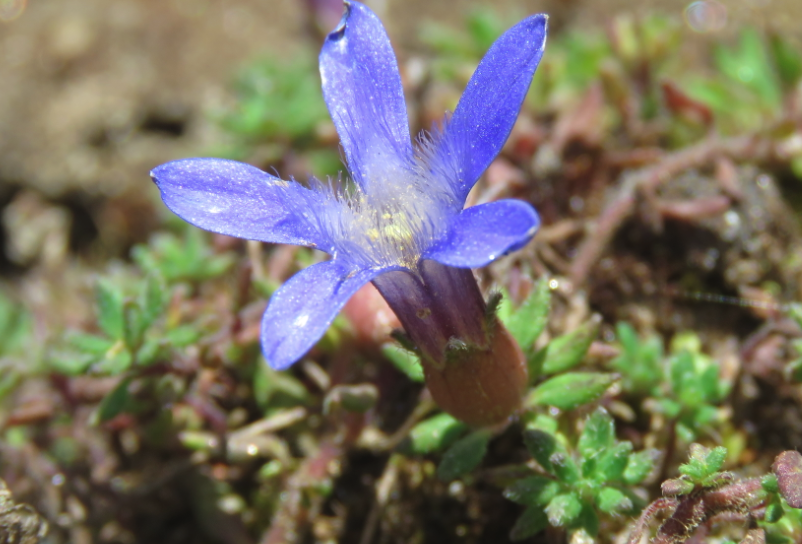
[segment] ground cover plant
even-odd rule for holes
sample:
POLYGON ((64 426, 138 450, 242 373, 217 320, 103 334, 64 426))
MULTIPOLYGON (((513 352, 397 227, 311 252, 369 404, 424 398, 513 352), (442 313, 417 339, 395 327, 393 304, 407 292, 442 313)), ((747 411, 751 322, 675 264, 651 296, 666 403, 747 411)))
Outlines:
MULTIPOLYGON (((459 188, 459 208, 425 202, 416 207, 459 218, 463 200, 475 207, 509 206, 448 246, 417 248, 475 279, 483 299, 477 307, 458 297, 458 317, 480 308, 476 322, 520 347, 521 382, 501 412, 486 416, 478 386, 456 407, 431 380, 438 364, 470 361, 481 341, 431 328, 417 330, 397 290, 363 283, 394 265, 412 266, 406 253, 350 254, 338 234, 312 240, 319 247, 332 240, 333 262, 311 248, 255 242, 205 232, 174 218, 155 197, 146 212, 159 218, 144 237, 120 251, 99 244, 89 251, 59 236, 61 209, 35 196, 10 198, 3 211, 5 229, 25 210, 50 222, 26 244, 5 247, 14 265, 0 297, 0 542, 340 543, 655 542, 802 542, 802 312, 798 303, 801 274, 798 188, 802 175, 802 54, 793 37, 750 26, 697 51, 704 61, 690 67, 681 57, 684 22, 656 13, 649 17, 617 16, 598 29, 560 28, 551 32, 532 83, 517 86, 523 107, 502 117, 512 133, 479 141, 479 159, 462 157, 478 184, 459 188), (295 279, 334 262, 356 264, 344 277, 357 283, 327 303, 313 333, 297 334, 298 314, 279 309, 294 325, 265 333, 267 299, 281 300, 285 285, 302 286, 290 304, 316 305, 329 276, 302 285, 295 279), (481 245, 484 225, 499 245, 481 245)), ((295 219, 272 215, 270 242, 304 242, 311 231, 297 217, 371 209, 366 191, 379 166, 368 156, 372 146, 404 154, 408 147, 361 109, 329 122, 311 54, 302 49, 294 58, 260 58, 242 66, 232 82, 233 104, 205 114, 224 136, 191 155, 216 155, 295 176, 337 174, 339 134, 355 183, 310 185, 328 197, 291 207, 295 219), (362 142, 352 123, 368 125, 377 139, 362 142)), ((437 126, 446 110, 456 113, 424 147, 422 178, 434 184, 449 162, 440 155, 451 125, 470 141, 470 124, 457 105, 464 88, 476 105, 493 99, 471 97, 471 73, 494 43, 527 53, 505 31, 519 22, 488 9, 472 12, 460 28, 420 25, 425 56, 399 55, 399 78, 390 118, 408 120, 413 132, 437 126)), ((324 45, 324 76, 346 63, 337 45, 348 28, 325 2, 309 2, 310 42, 324 45)), ((182 161, 154 170, 161 189, 194 183, 179 177, 199 164, 182 161)), ((264 176, 281 191, 306 191, 237 162, 200 162, 253 178, 264 176)), ((354 99, 341 86, 323 82, 329 106, 354 99)), ((391 242, 408 241, 408 223, 381 224, 391 242)), ((167 204, 196 224, 206 221, 167 197, 167 204)), ((142 213, 111 198, 104 205, 124 215, 142 213)), ((270 206, 292 196, 269 193, 270 206)), ((373 17, 354 2, 356 17, 373 17)))

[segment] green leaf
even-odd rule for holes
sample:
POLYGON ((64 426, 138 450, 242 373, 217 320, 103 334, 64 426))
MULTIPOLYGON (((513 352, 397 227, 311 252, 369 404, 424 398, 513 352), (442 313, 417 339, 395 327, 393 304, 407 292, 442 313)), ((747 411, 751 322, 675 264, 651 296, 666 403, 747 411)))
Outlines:
POLYGON ((599 509, 605 513, 612 514, 624 512, 633 509, 633 504, 630 498, 625 495, 622 491, 612 487, 604 487, 596 494, 596 503, 599 509))
POLYGON ((446 451, 437 470, 438 478, 444 481, 450 481, 469 473, 479 465, 486 454, 491 432, 484 429, 473 432, 456 442, 446 451))
POLYGON ((596 468, 596 472, 602 481, 607 481, 609 482, 621 480, 627 465, 629 456, 633 449, 632 443, 624 441, 604 450, 599 458, 596 468))
POLYGON ((167 332, 164 339, 171 345, 179 348, 188 346, 197 342, 201 335, 200 331, 196 330, 194 326, 188 325, 182 325, 184 326, 179 326, 167 332))
POLYGON ((425 380, 419 357, 415 354, 392 343, 387 343, 382 346, 382 353, 395 367, 409 378, 412 382, 421 383, 425 380))
POLYGON ((103 423, 112 419, 123 412, 130 398, 130 394, 128 388, 130 384, 131 380, 126 378, 121 381, 101 402, 97 414, 98 422, 103 423))
POLYGON ((611 367, 621 373, 622 379, 622 386, 625 391, 642 396, 647 395, 660 384, 663 378, 662 364, 663 352, 661 339, 654 335, 641 340, 632 326, 625 322, 619 322, 616 326, 616 335, 621 345, 621 353, 610 362, 611 367))
POLYGON ((457 420, 447 413, 441 413, 419 423, 409 433, 409 448, 412 453, 421 455, 444 450, 452 444, 469 429, 467 425, 457 420))
POLYGON ((721 46, 714 48, 714 57, 717 67, 733 81, 754 91, 761 99, 764 104, 771 105, 779 105, 781 98, 781 90, 777 81, 777 77, 771 69, 766 46, 755 28, 746 28, 741 32, 738 47, 731 49, 721 46))
POLYGON ((783 83, 789 88, 794 86, 802 76, 802 56, 799 52, 785 37, 778 33, 771 33, 769 41, 770 47, 779 76, 783 83))
POLYGON ((558 444, 556 437, 551 434, 538 429, 526 429, 523 434, 524 442, 529 452, 543 469, 554 475, 554 468, 551 461, 552 454, 559 451, 564 451, 558 444))
POLYGON ((653 449, 649 449, 633 453, 628 458, 627 465, 623 474, 623 480, 630 485, 634 485, 639 484, 648 477, 656 465, 660 455, 660 451, 653 449))
POLYGON ((140 305, 142 309, 144 319, 147 326, 151 324, 162 315, 166 307, 167 299, 164 287, 161 281, 159 281, 155 275, 149 275, 142 284, 142 290, 140 296, 140 305))
POLYGON ((532 506, 537 505, 544 506, 561 491, 560 484, 553 479, 538 475, 532 475, 517 481, 504 490, 504 497, 519 504, 532 506))
POLYGON ((554 497, 549 503, 545 510, 549 521, 554 527, 564 527, 573 523, 579 516, 582 511, 583 506, 582 502, 576 494, 572 493, 566 493, 554 497))
POLYGON ((125 345, 122 340, 119 340, 108 350, 103 359, 99 360, 94 369, 101 374, 112 375, 118 375, 128 370, 131 366, 133 362, 133 357, 131 352, 125 345))
POLYGON ((597 336, 601 318, 597 315, 575 330, 552 340, 545 348, 546 352, 541 370, 543 374, 554 374, 570 369, 582 362, 590 346, 597 336))
POLYGON ((124 306, 125 327, 124 328, 125 333, 124 338, 127 345, 133 347, 137 346, 141 343, 142 337, 148 325, 147 321, 140 307, 129 303, 124 306))
POLYGON ((16 303, 0 290, 0 356, 12 354, 23 354, 30 355, 29 351, 31 346, 30 337, 32 330, 32 318, 29 312, 22 306, 16 303))
POLYGON ((56 373, 68 376, 76 376, 84 374, 93 363, 97 362, 97 356, 92 354, 64 353, 57 353, 48 358, 48 366, 56 373))
POLYGON ((681 465, 678 469, 680 473, 685 475, 696 483, 700 483, 712 476, 722 468, 727 456, 727 449, 723 447, 718 447, 711 449, 706 448, 699 444, 693 443, 690 447, 689 462, 681 465))
POLYGON ((147 339, 137 351, 135 355, 135 361, 137 365, 145 367, 157 362, 162 353, 162 343, 155 339, 147 339))
POLYGON ((519 517, 510 532, 509 538, 513 541, 518 541, 526 539, 544 530, 548 525, 548 519, 542 507, 538 506, 528 506, 519 517))
POLYGON ((81 352, 87 354, 98 356, 104 356, 109 349, 115 344, 115 341, 108 338, 96 335, 78 332, 70 332, 66 338, 69 344, 81 352))
POLYGON ((587 418, 584 428, 578 442, 578 450, 583 458, 589 458, 597 455, 602 451, 615 445, 615 430, 614 421, 604 409, 599 407, 587 418))
MULTIPOLYGON (((547 325, 551 298, 551 292, 548 278, 543 277, 536 284, 524 302, 516 309, 509 312, 509 317, 503 321, 506 327, 525 352, 529 350, 539 337, 547 325)), ((505 296, 502 300, 502 305, 510 306, 509 297, 505 296)), ((500 310, 499 316, 503 315, 500 310)))
POLYGON ((525 403, 529 407, 540 405, 554 406, 564 410, 570 410, 598 399, 612 384, 617 379, 613 375, 604 373, 574 372, 559 375, 548 380, 539 385, 527 396, 525 403))
POLYGON ((578 518, 574 523, 574 526, 585 530, 587 534, 587 538, 577 539, 578 542, 586 542, 597 535, 599 531, 599 518, 593 505, 588 502, 583 502, 582 509, 578 518))
POLYGON ((98 324, 103 331, 110 337, 115 340, 123 339, 125 332, 124 307, 124 300, 121 292, 106 281, 100 280, 96 286, 96 302, 98 310, 98 324))
POLYGON ((271 409, 308 404, 311 399, 308 389, 290 373, 276 371, 270 368, 265 361, 261 360, 255 365, 253 380, 253 391, 254 397, 259 406, 266 412, 271 409))

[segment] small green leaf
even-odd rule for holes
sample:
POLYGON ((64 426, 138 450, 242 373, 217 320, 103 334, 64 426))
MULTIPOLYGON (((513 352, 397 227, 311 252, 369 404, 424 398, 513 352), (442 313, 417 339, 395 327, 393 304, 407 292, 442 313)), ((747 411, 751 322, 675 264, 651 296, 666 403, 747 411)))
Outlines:
POLYGON ((98 324, 103 331, 111 338, 117 340, 123 338, 125 331, 124 308, 124 300, 122 294, 108 282, 101 280, 96 284, 96 301, 98 309, 98 324))
POLYGON ((409 433, 409 448, 412 453, 421 455, 443 450, 451 445, 468 430, 468 426, 445 413, 441 413, 419 423, 409 433))
POLYGON ((125 407, 128 402, 130 395, 128 388, 130 384, 131 379, 123 379, 101 402, 97 414, 98 422, 103 423, 112 419, 124 411, 125 407))
POLYGON ((149 275, 143 283, 140 298, 140 303, 145 321, 148 326, 161 316, 166 306, 165 288, 155 275, 149 275))
POLYGON ((597 475, 604 481, 618 481, 622 479, 628 463, 629 456, 633 449, 632 443, 625 441, 616 444, 612 447, 605 449, 600 456, 596 468, 597 475))
POLYGON ((544 476, 536 475, 532 475, 517 481, 504 490, 504 497, 519 504, 534 506, 535 505, 545 506, 553 498, 559 493, 560 489, 559 483, 552 479, 544 476))
POLYGON ((483 429, 473 432, 453 444, 446 452, 437 470, 438 478, 444 481, 450 481, 469 473, 479 465, 486 454, 488 445, 491 435, 490 431, 483 429))
POLYGON ((382 346, 382 353, 396 368, 404 374, 412 381, 421 384, 424 380, 423 370, 417 355, 392 343, 387 343, 382 346))
POLYGON ((767 506, 765 512, 764 521, 768 523, 776 523, 784 516, 785 512, 783 507, 780 502, 775 502, 767 506))
POLYGON ((778 481, 776 475, 772 474, 766 474, 761 480, 761 485, 764 490, 770 493, 775 493, 779 492, 779 488, 778 481))
POLYGON ((509 534, 511 541, 518 541, 526 539, 533 536, 542 531, 548 526, 548 519, 542 507, 538 506, 528 506, 517 520, 509 534))
POLYGON ((552 340, 545 348, 546 352, 541 370, 543 374, 555 374, 572 368, 582 362, 590 346, 597 336, 601 318, 597 315, 573 331, 552 340))
POLYGON ((91 354, 97 356, 103 356, 116 342, 105 337, 85 333, 75 332, 68 334, 67 339, 68 343, 81 352, 87 354, 91 354))
POLYGON ((599 530, 599 518, 593 505, 588 502, 583 502, 580 514, 574 524, 581 532, 582 528, 587 533, 586 538, 575 540, 579 542, 587 542, 598 534, 599 530))
POLYGON ((525 402, 527 406, 547 405, 566 410, 570 410, 598 399, 612 384, 617 379, 613 375, 604 373, 575 372, 558 375, 544 382, 535 388, 528 396, 525 402))
POLYGON ((626 467, 623 474, 623 479, 627 484, 632 485, 639 484, 649 476, 655 466, 660 454, 658 450, 651 449, 639 451, 629 455, 626 467))
POLYGON ((601 451, 614 445, 615 441, 615 430, 614 421, 604 409, 599 407, 587 418, 584 428, 578 442, 578 450, 583 458, 588 458, 598 454, 601 451))
POLYGON ((101 374, 114 375, 118 375, 128 370, 133 362, 133 358, 131 353, 122 340, 118 340, 107 352, 104 357, 98 361, 94 369, 101 374))
POLYGON ((582 510, 583 505, 580 499, 573 493, 566 493, 554 497, 549 503, 545 510, 549 521, 554 527, 564 527, 573 523, 579 516, 582 510))
POLYGON ((128 346, 138 346, 148 325, 147 321, 140 307, 133 304, 126 304, 124 308, 124 337, 125 341, 128 346))
POLYGON ((155 339, 147 339, 137 351, 135 355, 135 361, 138 366, 148 366, 158 361, 159 358, 162 353, 162 343, 155 339))
POLYGON ((624 512, 633 508, 633 504, 630 498, 625 495, 622 491, 612 487, 604 487, 596 494, 596 503, 599 509, 605 513, 612 514, 624 512))
POLYGON ((48 360, 48 364, 56 373, 68 376, 78 376, 86 373, 90 366, 98 360, 96 355, 90 354, 63 353, 58 353, 52 355, 48 360))
POLYGON ((182 325, 184 326, 179 326, 167 332, 165 336, 166 341, 171 345, 177 347, 185 347, 197 342, 201 335, 202 334, 191 325, 182 325))
MULTIPOLYGON (((524 350, 529 350, 539 337, 547 325, 550 306, 551 292, 548 278, 544 277, 539 280, 520 307, 510 312, 509 318, 504 320, 504 324, 515 339, 524 350)), ((509 305, 509 297, 505 296, 502 301, 509 305)))
POLYGON ((561 449, 558 445, 557 439, 551 434, 538 429, 526 429, 523 434, 524 442, 528 450, 533 457, 543 469, 554 475, 554 468, 551 461, 551 455, 561 449))

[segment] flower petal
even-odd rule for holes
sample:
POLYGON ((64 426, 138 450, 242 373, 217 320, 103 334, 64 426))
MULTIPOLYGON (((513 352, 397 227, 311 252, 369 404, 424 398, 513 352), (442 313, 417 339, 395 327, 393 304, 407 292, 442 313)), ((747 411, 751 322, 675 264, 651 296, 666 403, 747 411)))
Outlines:
POLYGON ((507 253, 521 248, 530 240, 540 225, 540 220, 534 208, 524 201, 509 199, 471 207, 464 210, 452 219, 447 236, 424 253, 424 258, 434 260, 446 265, 463 268, 476 268, 484 266, 507 253))
POLYGON ((331 251, 330 242, 314 226, 314 219, 305 215, 323 203, 323 196, 296 183, 284 181, 247 164, 223 159, 198 158, 173 161, 159 166, 151 172, 151 177, 160 189, 162 198, 167 207, 187 222, 204 229, 231 236, 269 242, 313 246, 325 251, 331 251))
POLYGON ((357 183, 364 189, 377 178, 387 177, 396 168, 402 168, 410 161, 412 150, 405 101, 395 56, 386 33, 378 17, 368 8, 356 1, 345 1, 346 11, 338 27, 327 37, 320 55, 320 69, 324 97, 342 143, 351 173, 357 183))
POLYGON ((453 189, 462 202, 475 183, 499 152, 509 136, 544 50, 547 32, 547 15, 539 14, 527 18, 504 33, 489 49, 471 78, 453 114, 435 143, 428 165, 446 181, 454 185, 453 189))
POLYGON ((311 266, 295 275, 273 294, 262 320, 261 338, 263 353, 271 367, 278 370, 287 368, 303 356, 323 335, 342 307, 357 290, 385 270, 369 269, 352 273, 334 259, 311 266))

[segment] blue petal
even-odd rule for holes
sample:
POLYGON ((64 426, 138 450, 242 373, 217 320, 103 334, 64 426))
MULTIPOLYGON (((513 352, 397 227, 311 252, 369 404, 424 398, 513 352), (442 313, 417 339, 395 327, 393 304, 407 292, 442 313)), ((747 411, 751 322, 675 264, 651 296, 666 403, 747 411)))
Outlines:
POLYGON ((434 260, 446 265, 463 268, 478 268, 484 266, 507 253, 521 248, 528 242, 538 229, 541 221, 533 207, 524 201, 509 199, 476 206, 465 209, 452 219, 447 236, 424 253, 424 258, 434 260))
POLYGON ((429 154, 429 165, 443 180, 451 185, 457 196, 463 202, 471 188, 500 151, 509 136, 544 50, 547 31, 547 15, 539 14, 527 18, 504 33, 492 46, 482 60, 470 80, 453 114, 429 154))
POLYGON ((320 55, 320 69, 324 97, 341 140, 352 176, 364 190, 372 180, 390 175, 394 169, 403 168, 410 162, 412 151, 405 101, 395 56, 386 33, 378 17, 360 2, 345 1, 346 11, 338 27, 327 37, 320 55))
POLYGON ((247 164, 221 159, 198 158, 173 161, 159 166, 150 173, 161 192, 162 198, 167 207, 187 222, 207 230, 236 237, 278 243, 312 246, 330 252, 330 241, 316 229, 314 219, 306 215, 313 206, 323 205, 323 196, 294 182, 286 182, 247 164))
POLYGON ((370 269, 351 272, 334 259, 314 265, 296 274, 273 294, 262 320, 261 338, 263 353, 271 367, 278 370, 287 368, 303 356, 323 335, 342 307, 357 290, 384 270, 370 269))

